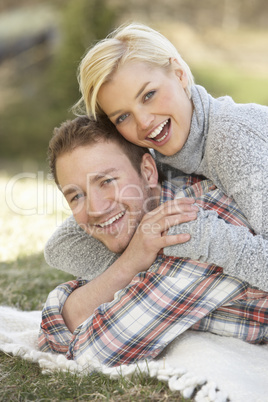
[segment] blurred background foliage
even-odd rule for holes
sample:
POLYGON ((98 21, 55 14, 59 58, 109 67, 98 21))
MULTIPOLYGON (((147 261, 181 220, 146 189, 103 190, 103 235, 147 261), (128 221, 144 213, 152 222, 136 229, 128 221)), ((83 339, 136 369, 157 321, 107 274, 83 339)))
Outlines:
POLYGON ((58 125, 67 118, 73 118, 69 108, 79 99, 79 94, 76 73, 79 62, 88 47, 98 40, 104 37, 116 26, 127 21, 138 21, 146 23, 159 30, 173 42, 193 71, 197 83, 203 85, 215 96, 229 94, 238 102, 257 102, 268 105, 268 51, 268 0, 201 0, 153 0, 91 0, 2 0, 0 9, 0 169, 7 167, 9 160, 16 161, 34 160, 43 165, 46 160, 47 145, 52 133, 53 127, 58 125))
MULTIPOLYGON (((72 116, 69 110, 71 106, 79 97, 76 72, 79 61, 89 43, 104 37, 113 26, 114 13, 106 4, 106 0, 81 0, 61 2, 57 0, 43 6, 42 2, 36 10, 27 8, 19 10, 24 18, 37 16, 42 19, 42 13, 51 14, 46 26, 40 25, 39 30, 29 32, 25 38, 29 40, 32 36, 32 46, 21 42, 21 35, 16 39, 21 48, 2 62, 5 66, 9 81, 9 88, 12 92, 12 99, 8 99, 7 105, 2 99, 0 112, 1 128, 0 127, 1 143, 0 156, 6 158, 27 158, 40 160, 45 160, 47 145, 54 126, 72 116), (37 42, 41 31, 43 35, 43 41, 37 42)), ((31 19, 22 23, 31 24, 31 19)))

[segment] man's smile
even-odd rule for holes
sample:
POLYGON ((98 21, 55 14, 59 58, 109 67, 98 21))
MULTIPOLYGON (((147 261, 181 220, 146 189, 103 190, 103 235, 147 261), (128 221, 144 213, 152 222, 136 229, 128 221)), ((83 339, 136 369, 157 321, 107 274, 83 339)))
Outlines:
POLYGON ((103 222, 98 224, 94 224, 95 227, 99 227, 103 228, 107 227, 111 225, 115 222, 119 221, 125 214, 125 211, 121 211, 121 212, 117 214, 103 222))

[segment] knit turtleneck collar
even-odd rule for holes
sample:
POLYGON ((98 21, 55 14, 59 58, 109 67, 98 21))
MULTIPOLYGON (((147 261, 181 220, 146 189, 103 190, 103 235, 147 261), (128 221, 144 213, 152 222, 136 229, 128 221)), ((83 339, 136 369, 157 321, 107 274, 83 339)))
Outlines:
POLYGON ((189 174, 194 173, 203 174, 198 169, 202 160, 204 153, 206 139, 206 135, 208 131, 208 120, 211 98, 204 88, 195 84, 192 88, 192 101, 194 106, 189 136, 185 144, 181 150, 172 156, 165 156, 155 150, 156 158, 157 160, 175 167, 183 172, 189 174))

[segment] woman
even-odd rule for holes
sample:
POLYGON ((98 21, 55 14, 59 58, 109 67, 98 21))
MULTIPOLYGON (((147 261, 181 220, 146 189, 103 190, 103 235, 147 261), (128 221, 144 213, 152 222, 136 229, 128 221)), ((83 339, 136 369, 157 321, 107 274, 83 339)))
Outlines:
MULTIPOLYGON (((98 116, 107 115, 126 139, 138 145, 153 148, 156 153, 156 159, 172 166, 186 173, 195 173, 211 179, 216 186, 235 200, 257 235, 241 234, 237 228, 233 228, 233 235, 226 236, 225 228, 215 231, 215 220, 210 220, 206 226, 198 226, 198 220, 191 223, 191 241, 177 248, 178 256, 201 260, 222 266, 226 273, 245 279, 253 270, 258 276, 268 271, 268 146, 268 108, 260 105, 237 105, 229 96, 215 99, 202 87, 195 84, 189 67, 180 56, 175 47, 162 35, 149 27, 138 24, 130 24, 117 30, 89 50, 80 64, 79 80, 82 97, 76 108, 85 103, 88 115, 98 116), (221 244, 222 251, 220 260, 214 252, 211 239, 214 235, 221 244), (237 246, 246 256, 247 265, 239 263, 235 251, 237 246)), ((171 252, 165 249, 165 253, 174 255, 174 248, 171 252)))

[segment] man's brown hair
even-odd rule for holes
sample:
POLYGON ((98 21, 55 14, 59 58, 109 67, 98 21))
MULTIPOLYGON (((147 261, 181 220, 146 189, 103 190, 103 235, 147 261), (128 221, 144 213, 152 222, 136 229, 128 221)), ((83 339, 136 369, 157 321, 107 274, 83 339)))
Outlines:
POLYGON ((143 148, 131 143, 121 136, 114 125, 110 121, 107 117, 102 117, 97 120, 91 119, 86 116, 80 116, 72 120, 68 120, 64 122, 58 127, 54 129, 53 135, 49 143, 48 156, 50 170, 56 183, 59 185, 57 177, 56 166, 56 162, 58 157, 75 149, 81 146, 85 146, 95 144, 101 141, 109 142, 110 141, 117 143, 122 149, 129 159, 135 169, 139 174, 141 173, 140 169, 143 155, 150 152, 148 148, 143 148))

